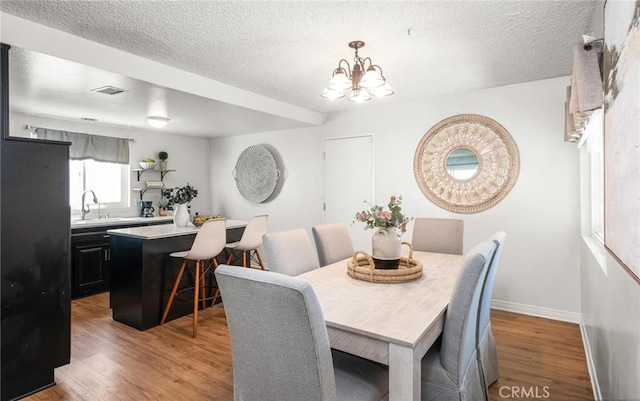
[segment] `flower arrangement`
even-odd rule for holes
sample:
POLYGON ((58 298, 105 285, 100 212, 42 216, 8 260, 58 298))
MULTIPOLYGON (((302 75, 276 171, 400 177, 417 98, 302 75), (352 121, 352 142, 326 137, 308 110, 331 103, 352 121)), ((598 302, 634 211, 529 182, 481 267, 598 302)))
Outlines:
POLYGON ((183 187, 178 188, 166 189, 162 191, 162 196, 168 201, 169 205, 178 204, 185 204, 190 202, 198 196, 198 190, 191 186, 187 182, 187 185, 183 187))
POLYGON ((388 228, 392 227, 398 229, 403 233, 406 232, 406 224, 412 220, 412 218, 404 216, 401 212, 402 196, 391 196, 388 205, 388 210, 383 210, 383 206, 373 205, 373 206, 366 201, 363 202, 371 206, 369 210, 365 210, 361 212, 356 213, 354 222, 361 222, 366 224, 364 229, 372 229, 377 227, 382 228, 388 228))

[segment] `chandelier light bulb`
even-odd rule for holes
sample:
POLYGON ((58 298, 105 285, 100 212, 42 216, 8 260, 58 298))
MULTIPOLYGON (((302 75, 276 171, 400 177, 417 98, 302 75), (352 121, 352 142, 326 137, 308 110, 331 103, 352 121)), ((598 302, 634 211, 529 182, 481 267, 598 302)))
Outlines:
POLYGON ((169 118, 158 116, 149 116, 147 119, 148 124, 152 127, 157 128, 162 128, 166 126, 170 120, 169 118))
POLYGON ((370 100, 371 98, 366 90, 360 89, 353 89, 351 95, 348 99, 349 101, 353 101, 357 103, 362 103, 362 102, 370 100))
POLYGON ((363 88, 370 89, 376 88, 385 85, 385 79, 381 76, 380 72, 376 70, 374 66, 370 66, 362 78, 359 85, 363 88))
POLYGON ((333 76, 329 82, 328 89, 336 91, 341 91, 347 89, 351 87, 351 82, 346 73, 342 69, 338 69, 334 71, 333 76))
POLYGON ((390 85, 389 84, 385 82, 382 86, 375 88, 369 91, 369 92, 372 96, 379 97, 383 97, 388 96, 393 94, 394 92, 390 85))
POLYGON ((326 89, 322 92, 321 96, 325 98, 332 99, 342 98, 345 96, 343 92, 342 91, 338 91, 327 88, 324 88, 326 89))

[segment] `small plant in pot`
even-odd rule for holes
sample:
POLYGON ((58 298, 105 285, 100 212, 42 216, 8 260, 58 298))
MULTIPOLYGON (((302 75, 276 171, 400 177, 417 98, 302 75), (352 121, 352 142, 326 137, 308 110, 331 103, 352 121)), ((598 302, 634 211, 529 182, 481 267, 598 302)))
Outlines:
POLYGON ((158 202, 159 212, 158 211, 159 216, 167 216, 168 214, 169 201, 165 198, 161 198, 158 202))
POLYGON ((166 171, 167 169, 167 165, 168 153, 165 151, 161 151, 158 153, 158 157, 161 161, 160 162, 160 168, 161 170, 166 171))

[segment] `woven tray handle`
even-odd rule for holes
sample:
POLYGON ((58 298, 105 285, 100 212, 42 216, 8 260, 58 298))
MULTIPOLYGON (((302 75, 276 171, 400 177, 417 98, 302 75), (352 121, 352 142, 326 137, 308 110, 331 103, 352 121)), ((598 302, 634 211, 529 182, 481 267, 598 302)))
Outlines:
POLYGON ((369 281, 373 283, 373 272, 375 269, 375 265, 373 260, 371 256, 367 252, 360 250, 356 250, 358 251, 354 251, 352 259, 354 266, 358 266, 358 263, 357 256, 361 254, 365 256, 368 263, 371 267, 369 275, 369 281))
MULTIPOLYGON (((401 245, 407 245, 409 248, 409 252, 408 256, 406 260, 406 265, 407 269, 409 267, 409 263, 412 258, 413 254, 413 247, 411 243, 404 241, 402 241, 401 245)), ((403 259, 401 257, 401 263, 403 259)))
POLYGON ((357 256, 360 255, 364 255, 366 258, 370 266, 374 266, 374 263, 372 257, 366 252, 361 250, 357 250, 353 252, 352 261, 355 267, 358 265, 358 261, 357 256))

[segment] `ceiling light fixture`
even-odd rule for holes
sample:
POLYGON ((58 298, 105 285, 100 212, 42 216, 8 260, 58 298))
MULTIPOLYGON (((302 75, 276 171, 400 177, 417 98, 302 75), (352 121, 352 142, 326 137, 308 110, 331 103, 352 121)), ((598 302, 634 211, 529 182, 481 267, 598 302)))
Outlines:
POLYGON ((348 100, 360 103, 371 99, 371 96, 379 97, 392 95, 394 92, 386 81, 380 66, 374 65, 369 57, 361 58, 358 54, 358 49, 364 47, 365 43, 361 41, 352 41, 347 45, 355 51, 353 71, 347 60, 343 59, 340 60, 337 68, 333 71, 331 80, 320 96, 326 98, 333 99, 345 97, 344 91, 348 89, 351 90, 348 100), (342 65, 343 61, 346 65, 346 70, 342 65))
POLYGON ((149 125, 155 128, 162 128, 166 126, 170 120, 169 118, 157 116, 151 116, 147 118, 147 121, 149 125))

